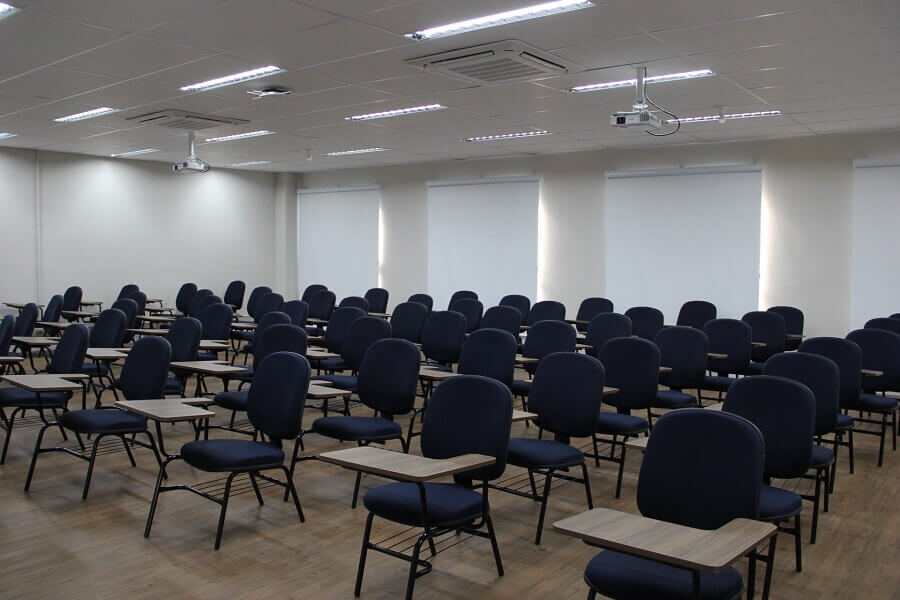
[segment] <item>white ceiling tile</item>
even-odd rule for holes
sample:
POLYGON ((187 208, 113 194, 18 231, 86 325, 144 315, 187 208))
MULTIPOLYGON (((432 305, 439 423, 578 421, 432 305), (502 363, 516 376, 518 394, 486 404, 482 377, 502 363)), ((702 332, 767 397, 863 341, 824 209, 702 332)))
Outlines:
POLYGON ((900 130, 900 116, 893 117, 832 121, 821 123, 817 123, 806 125, 811 129, 819 133, 831 133, 861 131, 893 131, 900 130))
POLYGON ((367 82, 365 87, 400 96, 411 96, 436 92, 476 87, 471 83, 434 73, 423 73, 415 75, 367 82))
POLYGON ((212 10, 222 0, 192 0, 188 3, 181 0, 100 0, 41 0, 32 6, 35 11, 78 22, 128 32, 133 32, 171 20, 212 10))
POLYGON ((357 16, 398 5, 410 5, 414 0, 302 0, 302 3, 319 9, 324 11, 331 12, 345 16, 357 16))
POLYGON ((329 62, 323 64, 302 69, 301 73, 309 73, 334 79, 347 83, 362 83, 384 79, 420 74, 425 71, 419 67, 406 64, 405 60, 433 53, 429 50, 417 44, 407 44, 392 49, 368 53, 351 58, 329 62))
POLYGON ((60 62, 56 66, 76 71, 121 78, 132 78, 211 56, 208 52, 194 48, 161 42, 137 36, 130 36, 125 38, 60 62))
POLYGON ((23 94, 48 99, 62 99, 81 93, 117 83, 119 79, 66 70, 53 67, 43 67, 26 74, 0 83, 0 91, 23 94))
MULTIPOLYGON (((244 71, 263 66, 267 64, 257 63, 223 55, 214 55, 205 58, 159 71, 146 74, 136 79, 137 82, 165 87, 175 90, 185 86, 244 71)), ((229 88, 220 88, 202 94, 218 94, 229 88)))
POLYGON ((557 56, 576 63, 588 69, 598 69, 622 65, 629 65, 679 56, 679 52, 648 35, 639 35, 609 40, 592 40, 587 43, 558 49, 552 52, 557 56))
POLYGON ((161 101, 179 96, 180 94, 170 89, 152 86, 131 81, 126 81, 74 96, 70 100, 83 104, 94 106, 109 106, 123 110, 161 101))
MULTIPOLYGON (((528 4, 527 0, 493 0, 489 3, 482 0, 454 0, 450 2, 443 0, 418 0, 401 4, 357 17, 361 21, 401 35, 426 28, 478 17, 521 7, 528 4)), ((498 32, 498 39, 504 39, 506 26, 492 29, 498 32)))

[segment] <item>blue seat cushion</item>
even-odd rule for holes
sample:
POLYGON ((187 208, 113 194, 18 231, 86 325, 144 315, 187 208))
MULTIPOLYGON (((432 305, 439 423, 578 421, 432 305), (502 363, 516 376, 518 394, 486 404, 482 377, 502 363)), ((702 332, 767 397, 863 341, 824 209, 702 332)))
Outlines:
POLYGON ((335 371, 346 370, 351 368, 344 362, 343 358, 328 358, 320 360, 316 364, 317 367, 324 370, 335 371))
POLYGON ((858 410, 884 413, 896 410, 898 406, 898 402, 896 398, 889 397, 870 393, 862 393, 857 401, 850 404, 847 408, 858 410))
POLYGON ((812 449, 811 468, 822 467, 832 464, 835 460, 835 456, 833 450, 818 444, 814 444, 812 449))
POLYGON ((654 406, 658 408, 673 409, 691 407, 697 407, 697 401, 696 397, 680 391, 672 390, 659 390, 657 394, 654 406))
POLYGON ((214 352, 208 352, 203 351, 199 352, 196 359, 202 361, 219 360, 218 353, 214 352))
POLYGON ((237 331, 231 331, 231 337, 235 339, 246 341, 251 341, 254 335, 254 331, 241 330, 237 331))
POLYGON ((706 389, 716 391, 727 391, 736 380, 738 379, 730 377, 714 375, 709 375, 704 377, 703 389, 706 389))
POLYGON ((531 387, 531 382, 523 380, 514 380, 512 383, 511 390, 514 395, 519 396, 527 397, 530 391, 531 387))
POLYGON ((211 472, 269 468, 280 467, 284 460, 284 451, 273 443, 248 440, 231 439, 198 440, 182 445, 180 452, 186 463, 199 469, 211 472))
POLYGON ((780 488, 767 485, 763 485, 761 490, 760 499, 760 520, 769 521, 774 521, 785 520, 800 512, 802 507, 802 500, 801 496, 793 492, 780 488))
POLYGON ((399 424, 382 417, 337 416, 318 418, 312 424, 313 431, 327 437, 344 441, 354 441, 372 439, 399 438, 402 434, 402 429, 399 424))
POLYGON ((422 367, 426 367, 431 370, 445 372, 452 372, 452 368, 449 366, 437 363, 431 362, 426 361, 421 364, 422 367))
POLYGON ((640 433, 649 429, 649 425, 646 419, 631 415, 606 412, 601 412, 598 416, 596 432, 603 434, 633 434, 640 433))
POLYGON ((90 376, 106 375, 109 371, 109 366, 105 363, 100 363, 86 362, 82 365, 81 372, 90 376))
MULTIPOLYGON (((19 407, 38 407, 38 402, 37 397, 35 393, 19 388, 0 388, 0 406, 19 407)), ((67 395, 63 392, 46 392, 41 394, 41 406, 53 408, 65 407, 68 399, 67 395)))
POLYGON ((59 421, 65 428, 81 433, 99 433, 120 432, 124 433, 139 432, 145 430, 147 426, 147 419, 132 413, 117 409, 90 409, 86 410, 76 410, 64 413, 60 416, 59 421))
POLYGON ((565 443, 550 439, 512 438, 509 442, 507 459, 510 464, 526 468, 545 467, 562 467, 578 465, 584 463, 584 455, 580 450, 565 443))
MULTIPOLYGON (((482 513, 482 495, 464 486, 448 483, 424 483, 430 525, 447 525, 469 523, 479 518, 482 513)), ((367 509, 378 516, 391 521, 412 526, 420 526, 424 524, 419 488, 416 484, 400 482, 379 486, 367 492, 364 497, 364 504, 367 509)))
POLYGON ((244 382, 251 382, 253 378, 254 374, 254 368, 251 364, 251 366, 245 366, 246 371, 245 371, 228 376, 228 380, 232 380, 244 382))
POLYGON ((839 414, 837 419, 837 423, 835 427, 835 431, 846 431, 852 428, 855 422, 852 416, 845 414, 839 414))
POLYGON ((179 380, 175 378, 169 377, 166 382, 164 392, 165 395, 174 394, 182 394, 184 390, 184 386, 182 384, 179 380))
POLYGON ((248 391, 244 390, 245 391, 227 391, 216 394, 213 401, 218 406, 234 411, 245 412, 247 409, 247 403, 248 391))
MULTIPOLYGON (((584 578, 588 585, 600 594, 618 600, 690 600, 693 596, 693 577, 691 571, 667 565, 654 561, 607 550, 596 555, 587 565, 584 578)), ((700 598, 704 600, 732 600, 739 597, 743 590, 743 581, 738 571, 730 567, 716 573, 702 573, 700 579, 700 598)))
POLYGON ((760 375, 763 373, 765 362, 751 362, 746 371, 746 374, 751 375, 760 375))
POLYGON ((348 375, 323 375, 311 378, 311 381, 328 381, 338 388, 347 390, 356 391, 357 387, 357 377, 348 375))

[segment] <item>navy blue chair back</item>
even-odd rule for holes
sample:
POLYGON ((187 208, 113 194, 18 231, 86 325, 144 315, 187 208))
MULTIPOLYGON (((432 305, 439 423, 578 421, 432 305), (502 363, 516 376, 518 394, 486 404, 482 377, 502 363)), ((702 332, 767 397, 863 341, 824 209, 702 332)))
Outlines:
POLYGON ((242 307, 246 288, 245 282, 240 280, 234 280, 229 283, 223 295, 223 302, 228 305, 233 307, 234 310, 238 310, 242 307))
POLYGON ((568 443, 571 437, 589 437, 593 434, 601 404, 605 382, 605 369, 597 359, 587 355, 568 352, 558 352, 546 356, 537 368, 528 397, 528 410, 538 414, 536 425, 554 434, 558 440, 568 443))
POLYGON ((431 314, 426 322, 422 337, 422 352, 428 360, 443 364, 450 364, 458 362, 465 339, 466 329, 466 319, 461 313, 450 311, 439 311, 431 314))
POLYGON ((71 311, 80 311, 81 303, 83 296, 83 292, 81 287, 77 286, 72 286, 65 290, 62 301, 62 310, 71 311))
POLYGON ((692 327, 684 326, 677 326, 662 329, 657 335, 654 341, 659 350, 661 366, 673 368, 670 373, 659 374, 660 383, 674 389, 695 389, 700 387, 704 381, 708 358, 709 342, 705 333, 692 327))
POLYGON ((630 318, 621 314, 612 312, 600 313, 592 319, 587 328, 585 339, 585 343, 593 348, 587 351, 596 357, 604 344, 611 339, 622 337, 630 337, 632 324, 630 318))
MULTIPOLYGON (((178 311, 183 314, 187 314, 189 309, 190 303, 194 296, 198 290, 198 286, 194 283, 185 283, 180 287, 175 300, 175 306, 178 311)), ((130 292, 124 297, 126 298, 130 297, 130 292)))
POLYGON ((746 371, 750 364, 752 335, 750 325, 742 321, 734 319, 716 319, 704 325, 703 330, 709 341, 709 352, 728 355, 726 358, 709 359, 708 364, 708 369, 721 375, 742 373, 746 371))
POLYGON ((382 339, 372 343, 366 352, 358 370, 358 397, 363 404, 379 412, 380 416, 391 419, 396 415, 407 414, 413 410, 417 390, 419 367, 419 352, 415 345, 405 340, 397 339, 382 339))
POLYGON ((212 294, 207 294, 205 295, 196 295, 188 315, 195 318, 200 319, 208 307, 217 304, 223 304, 222 299, 216 295, 212 294))
POLYGON ((34 303, 27 303, 21 310, 15 321, 13 332, 13 336, 20 336, 29 337, 33 335, 34 330, 38 316, 38 306, 34 303))
POLYGON ((538 322, 547 320, 554 321, 565 321, 565 306, 560 302, 549 300, 534 303, 529 312, 526 323, 528 325, 533 325, 538 322))
POLYGON ((483 312, 483 304, 477 299, 466 298, 455 301, 448 310, 462 314, 466 319, 466 332, 470 333, 478 329, 480 325, 483 312))
POLYGON ((15 318, 10 314, 6 314, 0 320, 0 356, 7 356, 9 353, 13 331, 15 324, 15 318))
POLYGON ((416 293, 418 294, 413 294, 408 298, 408 302, 417 302, 425 306, 429 314, 430 314, 433 308, 433 300, 431 296, 427 294, 421 293, 416 293))
POLYGON ((467 290, 461 290, 453 293, 448 304, 448 308, 453 305, 457 301, 463 299, 473 299, 477 300, 479 296, 475 292, 467 290))
POLYGON ((691 327, 701 330, 706 323, 717 318, 717 309, 715 305, 710 302, 701 300, 693 300, 684 303, 680 309, 675 325, 691 327))
MULTIPOLYGON (((273 326, 285 324, 290 324, 290 317, 284 313, 277 311, 271 311, 263 316, 258 324, 253 337, 254 341, 259 340, 265 333, 267 329, 273 326)), ((254 355, 254 364, 256 364, 256 356, 260 349, 257 343, 251 342, 251 349, 254 355)))
MULTIPOLYGON (((574 352, 576 344, 576 330, 570 325, 560 320, 549 320, 536 322, 530 328, 523 347, 522 353, 524 357, 542 359, 553 352, 574 352)), ((533 374, 538 366, 534 364, 529 364, 524 366, 527 372, 533 374)))
POLYGON ((172 322, 168 332, 165 337, 168 341, 171 347, 171 361, 174 362, 196 360, 202 333, 202 326, 200 320, 192 317, 181 317, 172 322))
MULTIPOLYGON (((802 336, 804 327, 804 314, 800 309, 790 306, 772 306, 767 311, 781 315, 785 320, 787 334, 802 336)), ((786 340, 786 350, 796 350, 799 346, 802 339, 790 339, 786 340)))
POLYGON ((875 371, 880 371, 884 374, 877 376, 866 376, 862 381, 864 391, 870 392, 881 391, 900 392, 900 334, 882 329, 867 328, 852 331, 845 337, 859 346, 862 354, 862 368, 875 371))
POLYGON ((614 309, 613 302, 607 298, 599 297, 591 297, 583 300, 580 305, 576 316, 576 320, 581 321, 585 321, 588 323, 580 323, 576 326, 579 332, 586 332, 590 322, 597 316, 604 313, 613 313, 614 309))
POLYGON ((296 438, 300 431, 306 394, 309 386, 310 368, 306 358, 297 353, 287 352, 276 352, 267 356, 255 369, 254 381, 248 392, 247 401, 247 414, 252 425, 279 446, 283 440, 296 438))
POLYGON ((171 357, 171 345, 165 338, 153 336, 144 336, 137 340, 125 360, 119 379, 119 388, 127 400, 160 399, 164 397, 165 386, 168 376, 168 370, 171 357))
POLYGON ((420 343, 422 340, 422 335, 428 315, 428 308, 424 305, 420 303, 411 301, 398 304, 391 313, 390 322, 393 338, 404 339, 413 343, 420 343))
POLYGON ((136 304, 136 315, 144 315, 147 297, 145 293, 141 291, 132 292, 129 296, 129 299, 133 300, 136 304))
POLYGON ((515 294, 503 296, 498 305, 501 306, 505 306, 515 308, 519 313, 523 324, 528 317, 531 306, 531 302, 529 298, 523 295, 515 294))
POLYGON ((271 288, 267 286, 258 286, 252 289, 247 301, 247 314, 256 321, 258 321, 256 314, 256 310, 257 304, 262 297, 267 294, 272 292, 271 288))
POLYGON ((320 290, 314 293, 309 303, 309 317, 329 321, 335 308, 336 297, 334 293, 326 289, 320 290))
POLYGON ((45 307, 42 320, 52 322, 60 321, 61 315, 63 296, 57 294, 53 295, 45 307))
POLYGON ((388 290, 381 288, 372 288, 367 290, 364 296, 369 304, 369 312, 380 313, 386 313, 389 299, 389 294, 388 290))
POLYGON ((896 319, 900 319, 900 313, 895 313, 891 315, 890 314, 890 318, 896 319))
POLYGON ((369 313, 369 302, 364 297, 354 296, 349 296, 342 299, 338 305, 338 308, 351 307, 359 308, 365 312, 369 313))
POLYGON ((495 457, 496 461, 493 465, 460 473, 454 478, 458 480, 490 481, 499 477, 505 472, 511 425, 512 407, 511 393, 505 385, 491 378, 468 375, 461 375, 447 380, 440 384, 431 396, 425 413, 421 437, 421 452, 427 458, 444 459, 472 453, 495 457))
POLYGON ((355 320, 350 324, 341 353, 344 362, 354 371, 359 369, 367 352, 372 344, 380 340, 391 338, 391 327, 387 320, 377 317, 365 316, 355 320))
POLYGON ((632 334, 646 340, 653 340, 658 332, 664 327, 664 317, 662 312, 658 309, 652 307, 642 306, 629 308, 624 314, 630 318, 632 323, 632 334))
POLYGON ((600 350, 598 357, 606 371, 606 385, 617 388, 618 392, 607 397, 605 401, 622 412, 628 412, 632 410, 649 408, 655 400, 657 394, 660 360, 660 351, 653 342, 636 338, 616 338, 606 342, 600 350))
POLYGON ((281 308, 281 311, 288 315, 291 319, 291 323, 299 327, 305 327, 307 321, 309 310, 308 304, 302 300, 292 300, 284 303, 281 308))
POLYGON ((506 385, 511 386, 514 378, 515 358, 517 347, 517 341, 509 332, 497 329, 479 329, 471 334, 465 341, 457 369, 458 374, 477 375, 495 379, 506 385))
POLYGON ((329 321, 323 337, 323 346, 331 352, 341 354, 346 339, 351 325, 355 320, 366 317, 366 313, 361 309, 353 307, 347 307, 334 310, 329 321))
POLYGON ((263 295, 258 301, 256 305, 256 313, 254 318, 258 324, 264 316, 270 312, 279 311, 284 303, 284 299, 282 295, 271 291, 270 293, 263 295))
POLYGON ((737 415, 716 411, 688 408, 670 412, 657 419, 647 444, 639 474, 637 489, 637 503, 640 513, 646 517, 696 528, 710 530, 717 529, 736 518, 759 519, 759 499, 763 481, 765 443, 761 432, 753 423, 737 415))
POLYGON ((522 315, 519 310, 507 304, 488 308, 481 320, 480 329, 498 329, 509 332, 513 336, 518 339, 523 321, 522 315))
POLYGON ((840 378, 839 399, 842 408, 856 404, 862 390, 861 380, 862 354, 860 347, 852 341, 834 337, 815 337, 803 341, 799 348, 799 352, 819 355, 830 359, 838 366, 840 378))
POLYGON ((88 343, 89 334, 88 329, 84 324, 78 323, 71 325, 64 330, 57 345, 52 357, 46 368, 47 372, 53 374, 65 374, 80 373, 83 366, 88 343))
POLYGON ((254 355, 254 367, 264 361, 267 356, 276 352, 290 352, 305 355, 307 348, 307 335, 304 329, 292 324, 283 323, 269 326, 261 335, 258 343, 254 343, 255 350, 254 355))
POLYGON ((772 478, 794 478, 803 476, 810 467, 812 452, 816 407, 813 393, 803 384, 786 378, 763 375, 741 378, 732 385, 727 393, 722 410, 745 418, 757 426, 763 435, 765 451, 765 476, 772 478))
POLYGON ((110 308, 100 312, 94 325, 90 332, 89 339, 89 347, 98 348, 117 348, 121 346, 124 336, 124 330, 126 326, 126 315, 122 310, 115 308, 110 308))
POLYGON ((135 324, 135 320, 137 315, 138 307, 137 303, 132 298, 126 298, 115 301, 112 305, 111 308, 119 310, 126 316, 125 325, 126 328, 133 328, 135 324))
POLYGON ((116 299, 119 300, 125 298, 127 298, 129 294, 140 289, 137 284, 130 283, 123 285, 116 299))
POLYGON ((804 352, 781 353, 770 358, 764 366, 763 374, 794 380, 809 388, 815 399, 816 410, 814 434, 820 436, 832 432, 836 426, 839 410, 840 371, 837 365, 831 360, 823 356, 804 352))
POLYGON ((230 338, 231 325, 233 318, 233 312, 232 307, 224 303, 211 303, 203 310, 200 320, 202 331, 202 339, 215 340, 226 340, 230 338))
POLYGON ((784 318, 776 313, 765 311, 753 311, 745 314, 741 320, 749 324, 751 328, 752 342, 765 342, 765 346, 752 348, 751 357, 753 361, 764 362, 771 356, 785 351, 786 324, 784 318))
POLYGON ((322 290, 327 290, 327 286, 320 284, 309 284, 305 289, 300 299, 309 304, 310 304, 315 293, 322 290))
MULTIPOLYGON (((894 333, 900 334, 900 319, 892 318, 874 318, 867 321, 864 327, 866 329, 880 329, 890 331, 894 333)), ((45 308, 45 321, 46 317, 47 310, 45 308)))

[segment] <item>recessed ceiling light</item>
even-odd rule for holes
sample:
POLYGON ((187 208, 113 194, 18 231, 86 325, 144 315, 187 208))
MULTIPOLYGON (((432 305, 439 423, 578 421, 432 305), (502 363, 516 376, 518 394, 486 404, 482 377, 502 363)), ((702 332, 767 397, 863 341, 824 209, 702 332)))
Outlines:
POLYGON ((18 10, 16 7, 4 2, 0 2, 0 20, 14 13, 18 10))
POLYGON ((255 131, 206 139, 204 143, 212 143, 232 141, 237 140, 273 134, 274 132, 266 130, 261 130, 255 131))
POLYGON ((542 131, 534 131, 505 134, 472 137, 466 138, 462 141, 471 142, 497 141, 531 137, 548 135, 552 135, 552 133, 543 129, 542 131))
POLYGON ((213 79, 206 81, 184 86, 179 89, 182 91, 203 91, 231 85, 260 78, 274 74, 283 72, 285 70, 275 66, 267 66, 259 68, 213 79))
POLYGON ((148 148, 146 149, 136 150, 127 152, 111 154, 110 156, 119 158, 124 157, 128 157, 157 152, 159 151, 158 149, 148 148))
POLYGON ((0 140, 5 139, 11 138, 12 137, 16 137, 18 134, 4 132, 0 132, 0 140))
MULTIPOLYGON (((782 113, 778 110, 772 110, 770 111, 760 111, 743 113, 725 114, 723 119, 727 120, 753 118, 772 116, 780 116, 782 113)), ((675 123, 679 120, 682 124, 686 123, 709 122, 722 120, 723 115, 710 115, 689 117, 685 117, 677 119, 670 119, 665 122, 668 124, 675 123)))
POLYGON ((367 153, 380 152, 389 150, 388 148, 376 147, 370 148, 365 148, 349 150, 329 152, 321 154, 321 156, 328 157, 361 154, 367 153))
POLYGON ((357 115, 345 117, 345 120, 358 121, 385 118, 424 112, 429 112, 447 108, 440 104, 429 104, 420 106, 410 107, 379 112, 357 115))
POLYGON ((115 109, 107 107, 101 107, 95 109, 67 116, 54 119, 57 122, 73 122, 93 118, 111 113, 118 112, 118 109, 115 109))
POLYGON ((236 163, 229 166, 236 167, 251 166, 265 164, 270 164, 271 161, 248 161, 246 162, 236 163))
MULTIPOLYGON (((661 75, 646 77, 644 81, 647 83, 657 83, 705 77, 714 75, 714 72, 708 69, 661 75)), ((572 92, 587 92, 626 87, 631 87, 636 85, 636 79, 631 79, 600 83, 581 85, 568 88, 565 91, 572 92)))
POLYGON ((557 0, 466 20, 429 28, 414 32, 405 34, 405 37, 421 40, 450 36, 511 23, 549 16, 594 6, 594 3, 586 0, 557 0))

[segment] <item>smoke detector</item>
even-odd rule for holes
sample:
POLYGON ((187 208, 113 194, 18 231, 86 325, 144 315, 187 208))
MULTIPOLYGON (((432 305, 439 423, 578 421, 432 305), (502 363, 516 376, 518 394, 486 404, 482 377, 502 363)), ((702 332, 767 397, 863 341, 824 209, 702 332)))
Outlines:
POLYGON ((254 99, 260 99, 271 96, 283 96, 292 94, 292 90, 279 86, 268 86, 257 90, 249 90, 246 92, 254 97, 254 99))

